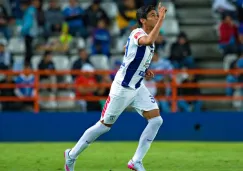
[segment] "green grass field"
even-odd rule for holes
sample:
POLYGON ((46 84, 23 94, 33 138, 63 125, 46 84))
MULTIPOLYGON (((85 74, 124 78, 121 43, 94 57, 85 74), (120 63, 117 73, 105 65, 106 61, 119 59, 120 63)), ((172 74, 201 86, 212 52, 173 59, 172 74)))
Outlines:
MULTIPOLYGON (((243 171, 243 143, 205 143, 183 142, 155 142, 144 160, 144 164, 148 171, 243 171)), ((0 148, 1 152, 0 159, 0 171, 58 171, 63 170, 64 159, 63 158, 63 152, 67 147, 72 147, 75 143, 0 143, 0 148)), ((76 166, 76 171, 123 171, 130 170, 126 168, 128 160, 131 158, 136 148, 137 144, 136 142, 116 142, 112 143, 102 142, 97 142, 90 146, 78 159, 76 166)))

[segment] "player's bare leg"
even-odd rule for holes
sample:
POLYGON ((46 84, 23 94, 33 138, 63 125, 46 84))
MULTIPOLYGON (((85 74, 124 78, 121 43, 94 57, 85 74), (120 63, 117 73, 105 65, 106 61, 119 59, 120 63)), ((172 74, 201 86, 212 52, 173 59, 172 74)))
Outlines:
POLYGON ((64 154, 65 160, 65 167, 64 165, 65 171, 74 171, 74 168, 76 159, 80 153, 86 149, 91 143, 95 141, 98 137, 107 132, 111 129, 112 124, 104 124, 104 122, 103 121, 99 121, 93 126, 86 130, 75 146, 71 149, 67 149, 64 154))
POLYGON ((163 122, 162 118, 160 115, 159 109, 154 109, 156 110, 147 111, 143 112, 143 116, 148 120, 148 123, 141 136, 139 142, 139 144, 135 153, 132 159, 133 160, 130 160, 128 164, 128 168, 137 171, 145 171, 145 169, 143 166, 142 161, 149 149, 153 141, 157 134, 159 129, 163 122))

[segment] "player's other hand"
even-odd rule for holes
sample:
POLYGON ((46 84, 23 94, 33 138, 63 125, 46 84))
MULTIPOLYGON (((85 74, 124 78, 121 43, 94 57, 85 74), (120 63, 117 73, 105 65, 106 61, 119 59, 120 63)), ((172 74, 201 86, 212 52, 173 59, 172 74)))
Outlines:
POLYGON ((161 1, 158 6, 158 14, 160 19, 164 19, 167 11, 167 8, 163 6, 162 7, 161 1))
POLYGON ((148 78, 153 78, 154 77, 154 73, 150 70, 147 70, 145 74, 145 77, 148 78))

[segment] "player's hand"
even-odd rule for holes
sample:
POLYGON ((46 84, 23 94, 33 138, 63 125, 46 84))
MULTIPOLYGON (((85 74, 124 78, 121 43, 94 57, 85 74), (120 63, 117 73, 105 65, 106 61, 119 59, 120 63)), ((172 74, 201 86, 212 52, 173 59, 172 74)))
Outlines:
POLYGON ((163 6, 162 7, 161 1, 158 6, 158 11, 159 17, 160 19, 164 19, 167 11, 167 8, 163 6))
POLYGON ((145 77, 148 78, 153 78, 154 77, 154 73, 150 70, 147 70, 145 74, 145 77))

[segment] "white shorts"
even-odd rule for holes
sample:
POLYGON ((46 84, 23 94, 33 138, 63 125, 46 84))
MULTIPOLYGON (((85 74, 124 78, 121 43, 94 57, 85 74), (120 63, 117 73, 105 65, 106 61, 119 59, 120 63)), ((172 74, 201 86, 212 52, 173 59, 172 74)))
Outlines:
POLYGON ((138 89, 134 90, 135 89, 126 88, 122 86, 118 83, 114 81, 112 84, 109 96, 104 106, 101 116, 101 120, 103 120, 105 124, 113 124, 118 118, 121 113, 130 105, 135 108, 138 113, 142 116, 144 111, 148 111, 156 109, 160 109, 159 108, 156 101, 152 95, 150 93, 144 84, 141 84, 141 85, 138 89))

